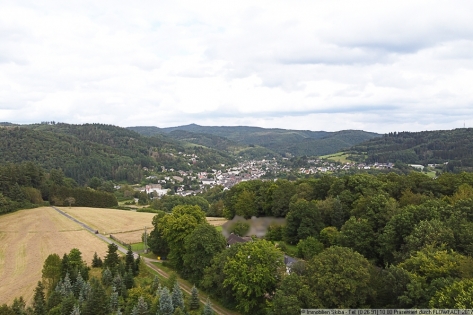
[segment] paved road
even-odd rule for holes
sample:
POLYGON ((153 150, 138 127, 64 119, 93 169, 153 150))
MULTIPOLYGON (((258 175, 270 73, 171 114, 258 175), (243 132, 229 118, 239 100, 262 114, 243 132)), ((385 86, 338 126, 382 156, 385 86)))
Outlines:
MULTIPOLYGON (((120 244, 105 236, 98 233, 96 234, 96 230, 92 228, 84 223, 76 219, 65 212, 53 206, 51 207, 56 210, 56 211, 70 219, 86 229, 97 237, 110 244, 114 243, 118 248, 119 251, 125 254, 128 250, 120 244)), ((169 278, 169 274, 168 274, 154 265, 153 266, 153 262, 160 262, 159 260, 141 257, 144 261, 146 265, 157 272, 166 279, 169 278)), ((230 313, 221 307, 216 305, 212 305, 212 308, 216 314, 220 314, 224 315, 231 314, 239 314, 232 312, 230 313)), ((179 282, 181 289, 187 293, 191 295, 191 288, 187 285, 181 282, 179 282)), ((199 300, 204 304, 206 304, 206 300, 202 298, 199 300)), ((140 255, 134 252, 135 259, 140 255)))

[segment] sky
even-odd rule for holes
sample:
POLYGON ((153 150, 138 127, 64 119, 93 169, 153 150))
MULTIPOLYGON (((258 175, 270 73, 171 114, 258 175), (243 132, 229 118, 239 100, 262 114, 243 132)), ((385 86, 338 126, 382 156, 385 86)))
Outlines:
POLYGON ((194 123, 207 126, 257 126, 267 128, 334 131, 352 129, 383 133, 395 131, 417 131, 473 127, 473 1, 402 1, 327 0, 289 1, 155 1, 88 0, 74 1, 46 0, 42 1, 0 0, 0 121, 24 124, 52 121, 77 124, 100 123, 122 126, 146 126, 169 127, 194 123))

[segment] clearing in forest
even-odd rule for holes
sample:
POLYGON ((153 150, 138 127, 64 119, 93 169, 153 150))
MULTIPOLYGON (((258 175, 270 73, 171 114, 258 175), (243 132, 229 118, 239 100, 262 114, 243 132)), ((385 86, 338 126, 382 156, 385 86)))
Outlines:
POLYGON ((6 303, 10 305, 15 297, 23 296, 27 303, 31 302, 34 289, 41 278, 43 263, 49 254, 56 253, 61 257, 73 248, 78 248, 82 253, 82 258, 90 265, 95 251, 101 257, 105 256, 108 245, 77 224, 50 207, 43 207, 34 209, 23 210, 0 216, 0 305, 6 303))

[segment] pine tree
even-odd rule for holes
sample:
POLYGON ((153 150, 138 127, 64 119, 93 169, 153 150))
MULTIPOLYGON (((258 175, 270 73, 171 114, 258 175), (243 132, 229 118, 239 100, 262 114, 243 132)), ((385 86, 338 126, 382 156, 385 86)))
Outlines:
POLYGON ((116 290, 115 286, 112 287, 112 292, 110 296, 110 308, 112 312, 114 312, 119 309, 118 308, 119 304, 118 303, 118 293, 116 290))
POLYGON ((81 273, 79 272, 77 276, 76 281, 74 284, 72 289, 75 296, 77 297, 79 296, 82 289, 85 284, 85 282, 82 277, 81 273))
POLYGON ((122 277, 118 274, 117 273, 113 279, 112 283, 112 287, 113 285, 115 287, 119 295, 123 295, 124 293, 122 289, 124 287, 124 283, 122 277))
POLYGON ((33 307, 34 315, 46 315, 46 309, 45 300, 44 287, 41 281, 38 281, 37 288, 36 286, 35 291, 33 299, 33 307))
POLYGON ((174 310, 171 297, 168 288, 165 287, 162 291, 160 296, 159 305, 160 314, 163 315, 172 315, 174 310))
POLYGON ((74 307, 76 304, 76 300, 72 293, 70 294, 64 298, 61 304, 61 314, 71 314, 73 311, 74 307))
POLYGON ((118 249, 118 247, 116 244, 112 243, 108 245, 107 255, 105 256, 104 263, 103 261, 104 266, 108 267, 112 270, 113 270, 118 266, 119 262, 119 257, 117 253, 118 249))
POLYGON ((68 296, 68 295, 73 293, 72 288, 71 279, 70 281, 69 273, 66 273, 66 274, 62 283, 62 287, 61 292, 63 296, 64 297, 68 296))
POLYGON ((137 311, 137 315, 147 315, 149 314, 149 310, 147 302, 146 302, 142 296, 140 296, 138 300, 138 302, 136 306, 135 306, 137 311))
POLYGON ((193 310, 198 309, 200 305, 199 300, 198 291, 194 284, 193 288, 192 286, 190 301, 189 305, 191 310, 193 310))
POLYGON ((102 278, 101 280, 103 285, 107 287, 112 284, 113 280, 113 276, 111 271, 107 266, 102 272, 102 278))
POLYGON ((130 269, 125 274, 124 279, 124 283, 126 287, 126 289, 130 289, 133 288, 134 284, 134 281, 133 272, 130 267, 130 269))
POLYGON ((202 312, 202 315, 213 315, 214 313, 209 299, 207 299, 207 302, 202 312))
POLYGON ((214 315, 214 314, 213 310, 209 301, 207 301, 209 302, 205 305, 203 310, 201 314, 204 315, 214 315))
POLYGON ((92 262, 92 267, 96 268, 98 267, 102 267, 103 263, 100 257, 99 258, 97 254, 95 251, 92 262))
POLYGON ((26 304, 23 298, 23 297, 18 298, 15 298, 13 302, 11 309, 12 307, 13 312, 18 315, 22 315, 26 314, 26 304))
POLYGON ((185 315, 184 311, 180 309, 182 308, 178 307, 177 307, 174 312, 173 315, 185 315))
POLYGON ((74 315, 79 315, 81 314, 80 309, 78 304, 75 304, 71 313, 69 314, 74 315))
POLYGON ((134 256, 133 252, 131 248, 131 244, 130 246, 129 244, 125 259, 126 268, 127 270, 131 268, 132 269, 134 269, 134 265, 135 259, 134 261, 134 256))
POLYGON ((151 293, 155 293, 158 288, 160 284, 160 283, 159 279, 157 275, 156 274, 151 285, 151 289, 150 287, 151 293))
POLYGON ((184 310, 184 302, 183 295, 178 283, 176 282, 174 285, 172 293, 172 301, 174 308, 175 309, 179 307, 182 310, 184 310))

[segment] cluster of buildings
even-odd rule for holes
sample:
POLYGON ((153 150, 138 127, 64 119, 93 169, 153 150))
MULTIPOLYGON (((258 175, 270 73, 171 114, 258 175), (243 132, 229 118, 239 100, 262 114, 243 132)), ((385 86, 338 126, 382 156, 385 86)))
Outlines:
POLYGON ((331 173, 341 171, 346 171, 352 169, 360 170, 379 169, 379 170, 386 169, 392 169, 395 165, 392 163, 375 163, 371 164, 361 163, 349 162, 342 164, 330 162, 319 160, 309 160, 310 163, 314 163, 315 165, 308 168, 300 168, 298 171, 303 174, 311 174, 331 172, 331 173))

